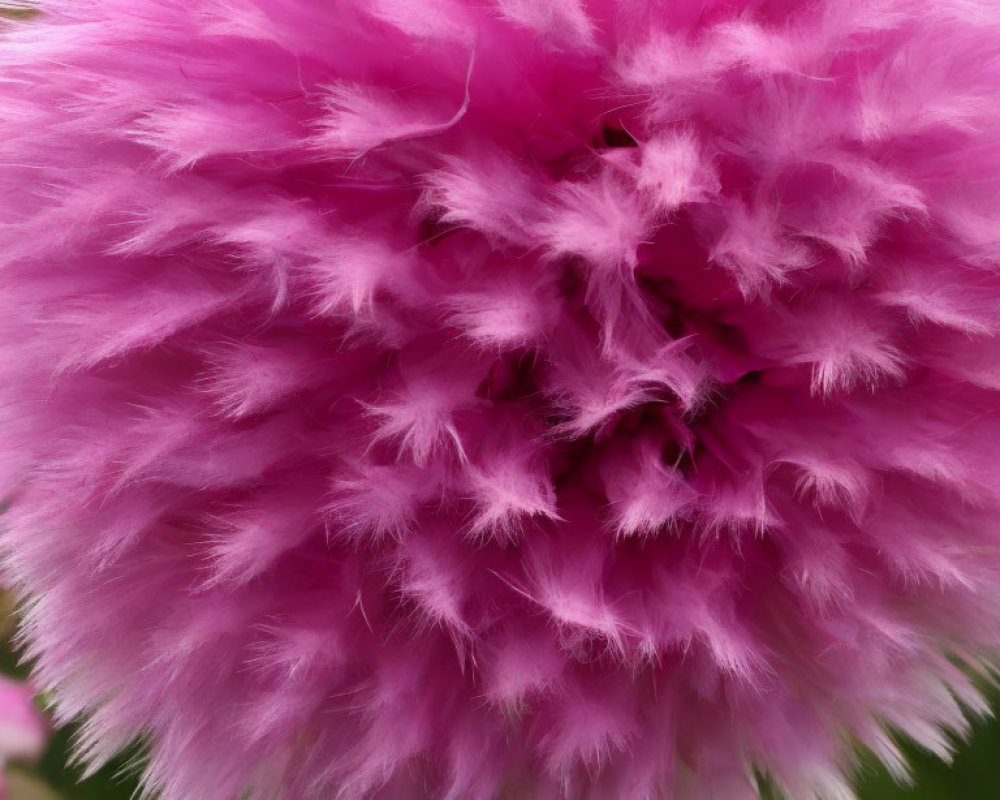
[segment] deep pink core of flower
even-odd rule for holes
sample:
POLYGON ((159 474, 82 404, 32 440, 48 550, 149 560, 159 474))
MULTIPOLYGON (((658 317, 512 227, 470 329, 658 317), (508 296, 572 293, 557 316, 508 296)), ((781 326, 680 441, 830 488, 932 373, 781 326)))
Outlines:
POLYGON ((98 764, 140 733, 150 741, 149 785, 166 800, 558 800, 742 800, 755 796, 755 771, 766 773, 795 800, 850 797, 851 740, 904 771, 890 727, 941 753, 981 700, 963 670, 1000 646, 1000 5, 990 0, 45 0, 34 18, 0 23, 0 484, 8 499, 0 536, 7 577, 26 597, 26 640, 63 719, 86 715, 85 756, 98 764))

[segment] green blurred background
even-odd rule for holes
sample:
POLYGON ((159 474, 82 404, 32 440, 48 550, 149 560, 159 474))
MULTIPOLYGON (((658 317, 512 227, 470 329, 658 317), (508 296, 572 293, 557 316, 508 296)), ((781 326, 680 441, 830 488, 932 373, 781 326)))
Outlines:
MULTIPOLYGON (((959 745, 954 763, 950 765, 915 747, 906 748, 914 766, 915 784, 911 789, 898 788, 884 769, 867 766, 860 776, 861 795, 864 800, 985 800, 1000 800, 1000 725, 994 720, 982 722, 976 726, 971 741, 959 745)), ((997 709, 997 697, 992 703, 997 709)))

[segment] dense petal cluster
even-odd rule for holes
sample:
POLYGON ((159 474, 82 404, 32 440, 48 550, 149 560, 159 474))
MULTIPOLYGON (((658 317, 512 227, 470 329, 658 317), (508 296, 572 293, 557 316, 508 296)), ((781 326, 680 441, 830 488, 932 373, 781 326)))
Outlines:
POLYGON ((64 720, 85 714, 84 755, 97 764, 139 734, 149 741, 148 784, 166 800, 361 800, 746 800, 764 773, 793 799, 848 798, 852 740, 905 772, 887 729, 899 729, 939 753, 981 702, 966 673, 1000 643, 1000 6, 976 0, 42 0, 37 16, 0 23, 0 477, 7 498, 1 540, 8 577, 26 597, 26 639, 64 720))

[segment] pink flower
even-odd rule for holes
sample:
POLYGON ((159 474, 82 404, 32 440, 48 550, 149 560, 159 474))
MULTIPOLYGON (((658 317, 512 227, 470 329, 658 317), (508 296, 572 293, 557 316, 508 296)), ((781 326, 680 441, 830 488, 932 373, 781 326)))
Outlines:
MULTIPOLYGON (((47 722, 34 703, 34 693, 32 687, 28 684, 0 677, 0 769, 9 761, 31 761, 41 757, 47 743, 49 731, 47 722)), ((0 798, 6 798, 5 778, 0 771, 0 798)))
POLYGON ((146 785, 165 799, 742 800, 755 796, 758 769, 796 800, 848 797, 854 742, 905 773, 890 727, 947 756, 947 730, 966 731, 963 709, 987 711, 967 674, 991 662, 1000 638, 1000 6, 990 0, 191 0, 43 0, 35 18, 0 25, 0 478, 9 503, 0 537, 6 575, 26 600, 25 627, 39 685, 53 692, 61 721, 84 716, 83 757, 99 764, 139 734, 151 743, 146 785))

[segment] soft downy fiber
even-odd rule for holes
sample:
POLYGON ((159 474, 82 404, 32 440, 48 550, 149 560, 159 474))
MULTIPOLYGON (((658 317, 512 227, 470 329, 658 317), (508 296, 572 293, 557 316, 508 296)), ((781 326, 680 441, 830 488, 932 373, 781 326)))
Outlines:
POLYGON ((4 22, 0 42, 0 425, 5 573, 26 599, 24 639, 63 722, 83 714, 82 757, 97 765, 138 735, 149 743, 147 786, 166 800, 424 800, 746 800, 764 773, 793 800, 851 798, 852 747, 860 743, 904 775, 892 728, 943 755, 983 702, 967 675, 993 660, 1000 633, 1000 6, 984 0, 481 0, 43 0, 34 18, 4 22))

